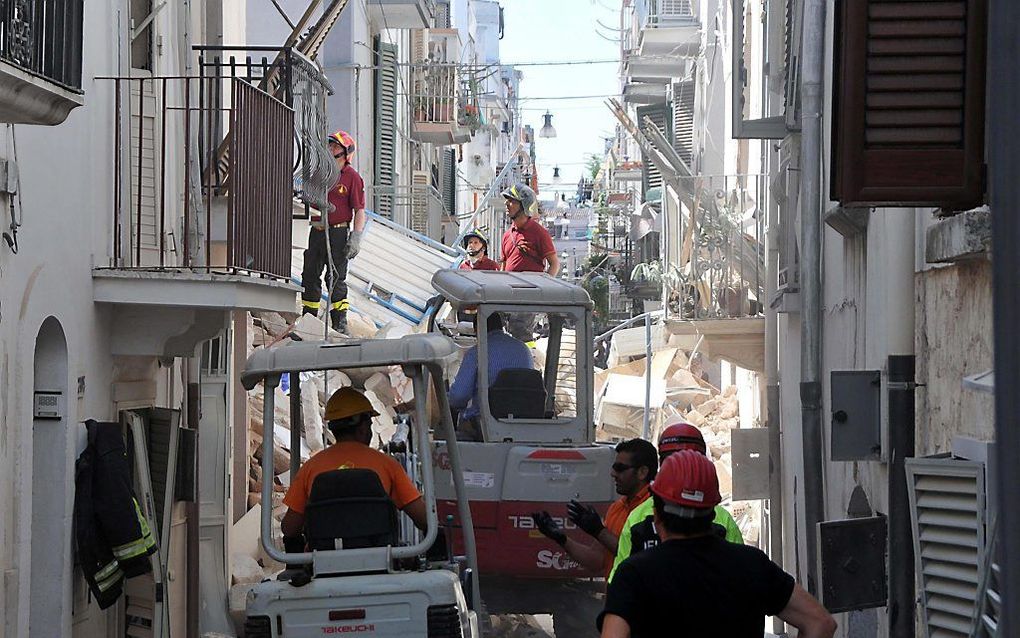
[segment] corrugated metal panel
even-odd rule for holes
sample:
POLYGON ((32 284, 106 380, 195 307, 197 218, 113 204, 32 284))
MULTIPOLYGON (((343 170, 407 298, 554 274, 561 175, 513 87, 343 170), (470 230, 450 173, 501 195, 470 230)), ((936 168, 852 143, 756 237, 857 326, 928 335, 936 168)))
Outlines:
POLYGON ((984 561, 985 541, 985 493, 983 464, 951 458, 906 458, 906 467, 914 541, 916 568, 921 584, 921 597, 925 634, 928 638, 968 636, 972 625, 980 580, 979 570, 984 561))
MULTIPOLYGON (((396 148, 397 68, 398 49, 396 45, 382 42, 377 38, 377 46, 375 82, 375 107, 374 182, 376 187, 393 186, 395 182, 396 148)), ((378 194, 374 203, 376 213, 392 219, 394 205, 393 194, 378 194)))
MULTIPOLYGON (((380 326, 393 323, 416 326, 424 319, 426 303, 435 293, 430 282, 435 271, 453 266, 461 256, 457 251, 410 230, 369 211, 360 253, 349 264, 347 280, 352 311, 369 317, 380 326)), ((294 280, 299 280, 303 264, 303 248, 295 247, 293 251, 294 280)))

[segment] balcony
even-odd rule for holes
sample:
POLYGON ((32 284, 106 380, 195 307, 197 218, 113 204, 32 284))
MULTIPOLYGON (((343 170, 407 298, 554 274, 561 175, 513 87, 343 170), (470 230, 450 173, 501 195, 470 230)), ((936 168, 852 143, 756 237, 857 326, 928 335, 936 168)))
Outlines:
POLYGON ((436 145, 451 145, 465 143, 471 139, 470 129, 462 123, 468 106, 467 96, 462 86, 459 67, 460 41, 458 31, 454 29, 431 29, 417 31, 412 34, 411 102, 412 106, 412 126, 411 137, 419 141, 436 145))
MULTIPOLYGON (((173 347, 187 353, 189 343, 221 328, 225 311, 240 309, 294 312, 297 288, 290 282, 293 208, 295 140, 314 138, 319 147, 324 136, 324 117, 319 124, 322 131, 306 131, 307 113, 295 128, 295 112, 289 105, 299 97, 296 80, 306 71, 288 48, 258 62, 201 58, 198 76, 142 76, 103 78, 112 91, 113 142, 110 252, 107 264, 93 270, 95 302, 117 305, 119 354, 175 354, 173 347), (182 324, 188 336, 180 342, 182 324)), ((302 147, 302 164, 306 166, 314 149, 302 147)))
POLYGON ((638 31, 637 52, 640 57, 664 56, 662 55, 686 57, 697 55, 700 45, 700 0, 634 0, 634 24, 638 31))
POLYGON ((655 84, 635 82, 627 82, 623 89, 623 101, 633 104, 647 105, 652 104, 660 104, 666 102, 667 98, 667 84, 663 83, 662 84, 656 83, 655 84))
POLYGON ((8 0, 0 3, 0 122, 45 125, 57 125, 65 120, 72 109, 83 104, 82 80, 82 34, 83 0, 64 0, 60 2, 29 2, 8 0))
POLYGON ((405 29, 426 29, 432 25, 435 14, 435 2, 431 0, 367 0, 367 7, 370 19, 380 28, 405 29))
POLYGON ((763 175, 731 175, 727 176, 697 176, 681 180, 681 186, 691 196, 684 199, 678 214, 670 215, 666 223, 676 230, 667 235, 671 240, 664 246, 668 266, 662 276, 667 302, 666 314, 671 333, 704 335, 709 356, 723 356, 749 369, 761 370, 764 354, 765 212, 762 206, 766 183, 763 175), (693 212, 689 206, 692 201, 697 208, 693 212))

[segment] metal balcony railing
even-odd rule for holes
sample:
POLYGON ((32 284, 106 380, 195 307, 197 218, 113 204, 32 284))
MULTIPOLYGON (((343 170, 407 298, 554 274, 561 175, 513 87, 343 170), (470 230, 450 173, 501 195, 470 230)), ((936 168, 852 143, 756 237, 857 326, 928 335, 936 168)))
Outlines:
POLYGON ((377 208, 386 208, 381 203, 387 204, 392 212, 392 220, 415 232, 434 239, 439 237, 442 223, 449 215, 440 192, 430 184, 416 184, 403 186, 373 186, 368 189, 377 208))
POLYGON ((82 83, 82 25, 84 0, 0 0, 0 59, 31 73, 73 90, 80 91, 82 83))
POLYGON ((733 175, 729 176, 697 176, 686 180, 698 206, 692 213, 685 206, 680 218, 680 227, 667 233, 666 262, 662 277, 667 299, 667 311, 670 317, 682 319, 716 319, 760 316, 764 311, 765 254, 764 211, 761 207, 766 186, 763 175, 733 175))
POLYGON ((634 7, 634 23, 640 29, 651 27, 672 26, 697 22, 699 18, 699 5, 698 0, 635 0, 634 7))
POLYGON ((427 124, 441 124, 456 125, 458 121, 459 93, 458 69, 456 64, 417 64, 412 67, 412 97, 413 118, 416 123, 427 124))
POLYGON ((278 73, 287 78, 291 71, 283 62, 264 59, 257 63, 231 61, 230 67, 203 67, 200 77, 153 76, 100 78, 113 81, 113 227, 111 268, 169 270, 187 269, 244 274, 287 280, 291 275, 291 232, 295 134, 294 112, 285 102, 256 87, 259 78, 278 73))

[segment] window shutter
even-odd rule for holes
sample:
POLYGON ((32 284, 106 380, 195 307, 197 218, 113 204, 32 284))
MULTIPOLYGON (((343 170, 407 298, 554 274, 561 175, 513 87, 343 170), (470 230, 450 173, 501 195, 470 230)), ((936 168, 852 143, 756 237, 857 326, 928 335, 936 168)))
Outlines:
POLYGON ((845 206, 894 205, 969 208, 983 200, 983 166, 986 0, 921 1, 917 0, 842 0, 836 12, 834 64, 834 106, 831 196, 845 206))
POLYGON ((905 460, 914 541, 915 563, 921 586, 922 620, 926 637, 967 637, 970 633, 979 595, 980 567, 984 563, 985 541, 985 506, 984 467, 982 463, 949 458, 909 458, 905 460))
MULTIPOLYGON (((668 140, 671 136, 670 107, 667 103, 637 107, 638 126, 643 128, 645 117, 649 117, 663 133, 668 140)), ((647 194, 650 189, 661 188, 663 184, 662 176, 659 170, 649 158, 642 156, 642 178, 643 194, 647 194)))
POLYGON ((397 59, 398 51, 396 45, 382 42, 377 39, 376 51, 375 98, 374 183, 376 189, 375 212, 388 218, 392 218, 394 205, 393 185, 396 162, 396 127, 397 59))
POLYGON ((452 216, 456 215, 457 194, 456 155, 456 149, 449 149, 444 152, 444 158, 442 188, 442 196, 445 213, 452 216))
POLYGON ((688 168, 692 168, 694 153, 694 122, 695 84, 692 80, 673 84, 673 108, 674 148, 680 157, 684 161, 688 168))

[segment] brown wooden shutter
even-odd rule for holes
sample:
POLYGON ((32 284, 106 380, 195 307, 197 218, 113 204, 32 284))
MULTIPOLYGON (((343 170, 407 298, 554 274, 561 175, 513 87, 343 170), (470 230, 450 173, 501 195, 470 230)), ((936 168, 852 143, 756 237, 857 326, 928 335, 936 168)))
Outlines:
POLYGON ((846 206, 883 205, 941 206, 962 209, 982 203, 983 195, 986 0, 927 1, 923 0, 840 0, 836 10, 833 92, 833 131, 831 197, 846 206))

